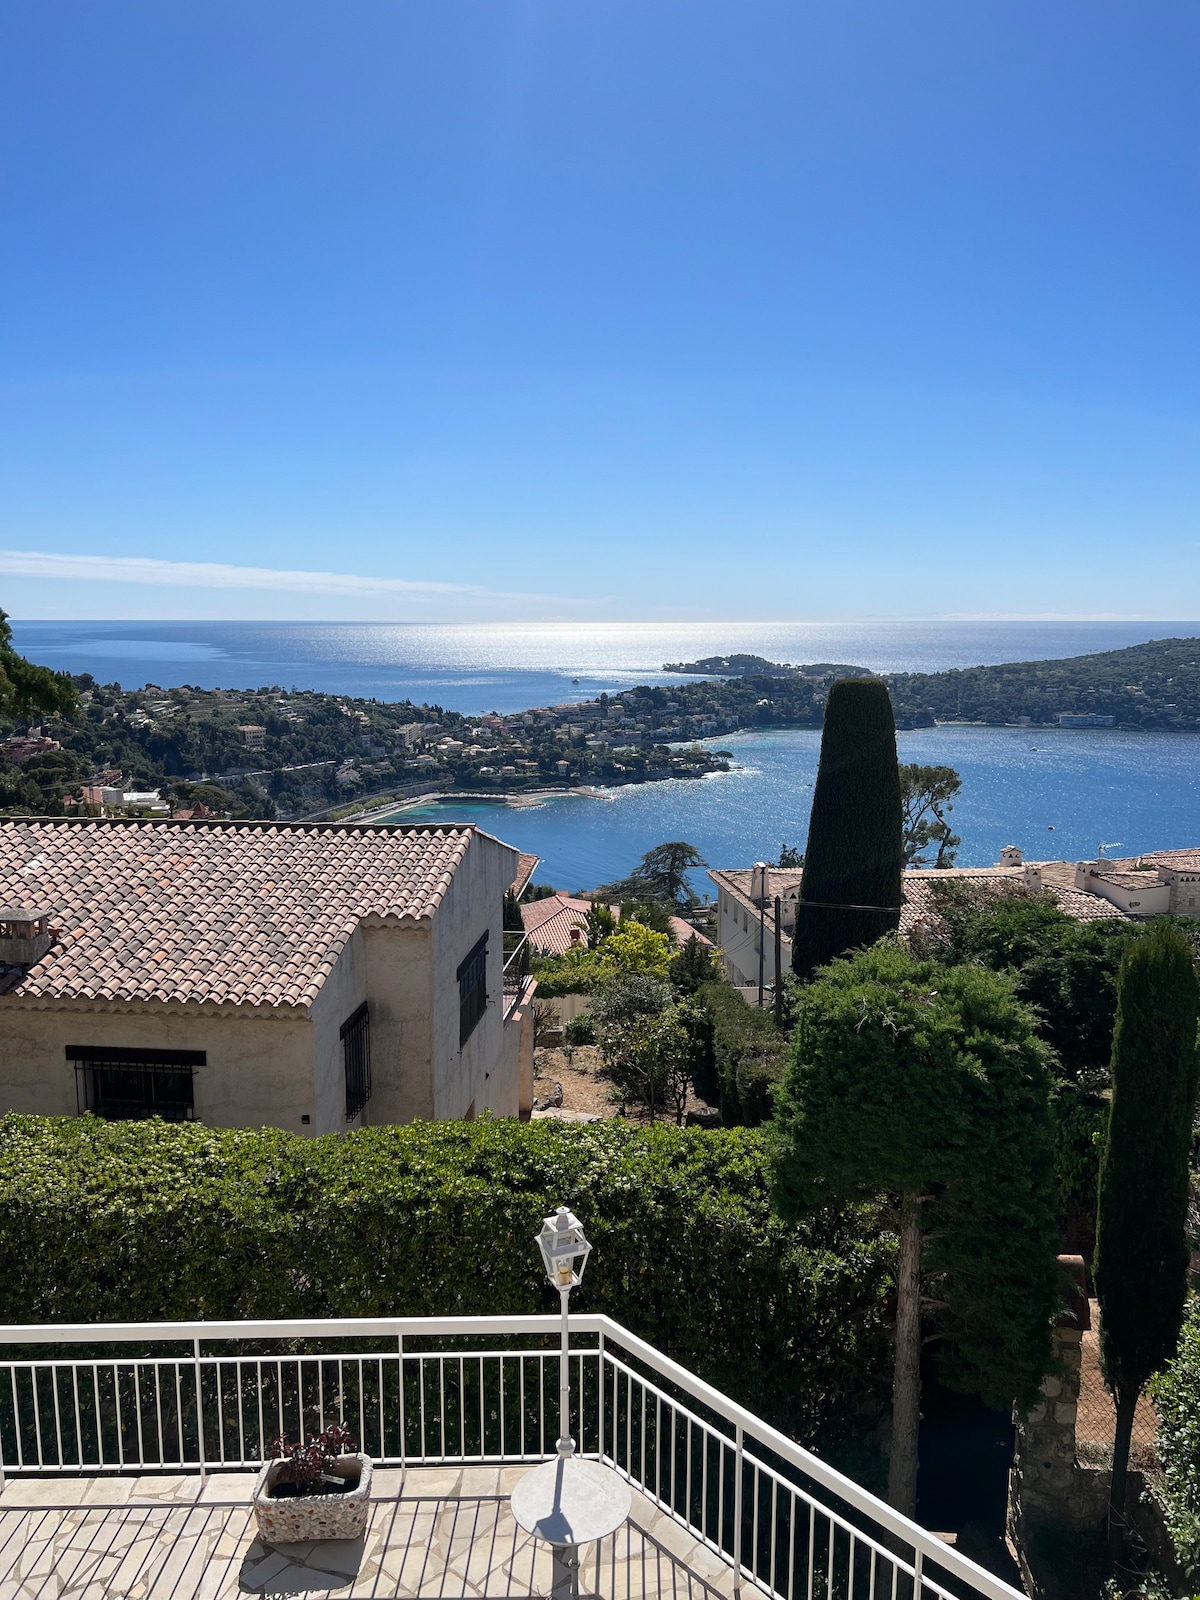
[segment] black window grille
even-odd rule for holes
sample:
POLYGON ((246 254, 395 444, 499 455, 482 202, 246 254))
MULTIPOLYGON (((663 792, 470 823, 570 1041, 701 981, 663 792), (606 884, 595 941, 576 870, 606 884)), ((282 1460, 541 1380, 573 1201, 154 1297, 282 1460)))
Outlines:
POLYGON ((369 1008, 365 1001, 341 1027, 340 1034, 343 1050, 346 1100, 346 1119, 351 1120, 359 1114, 371 1097, 372 1090, 370 1049, 369 1008))
POLYGON ((206 1065, 205 1051, 132 1048, 120 1049, 104 1046, 66 1046, 65 1057, 76 1071, 77 1109, 110 1120, 139 1120, 154 1116, 173 1122, 194 1120, 194 1074, 197 1067, 206 1065))
POLYGON ((484 932, 457 970, 460 995, 460 1048, 464 1045, 486 1011, 487 1003, 486 973, 488 934, 484 932))

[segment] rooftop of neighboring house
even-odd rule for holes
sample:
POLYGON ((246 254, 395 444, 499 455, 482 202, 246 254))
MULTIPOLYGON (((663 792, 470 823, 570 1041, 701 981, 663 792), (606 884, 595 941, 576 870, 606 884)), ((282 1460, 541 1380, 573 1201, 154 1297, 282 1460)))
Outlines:
POLYGON ((1123 871, 1136 871, 1139 867, 1186 873, 1200 873, 1200 849, 1194 848, 1179 849, 1149 852, 1133 858, 1113 859, 1111 866, 1123 871))
MULTIPOLYGON (((594 902, 588 899, 573 898, 561 891, 551 896, 524 904, 521 908, 523 925, 531 944, 543 955, 563 954, 573 944, 587 942, 587 915, 594 902)), ((676 943, 681 946, 694 937, 707 946, 711 942, 682 918, 674 916, 670 920, 676 943)), ((614 904, 610 908, 614 916, 619 917, 620 907, 614 904)))
POLYGON ((524 852, 518 854, 518 867, 516 876, 510 890, 515 899, 519 899, 525 891, 540 860, 538 855, 524 852))
MULTIPOLYGON (((575 943, 587 944, 587 916, 593 905, 593 901, 574 898, 561 891, 550 896, 521 905, 522 922, 531 944, 540 954, 551 955, 562 954, 575 943)), ((612 906, 613 915, 619 915, 619 907, 612 906)))
POLYGON ((56 1000, 306 1006, 312 1002, 358 925, 413 924, 434 914, 479 830, 469 826, 420 827, 226 822, 0 819, 0 905, 49 907, 54 944, 6 993, 45 1005, 56 1000))
MULTIPOLYGON (((909 869, 903 875, 900 931, 906 935, 922 922, 937 915, 936 885, 952 882, 965 883, 986 891, 998 893, 1028 887, 1032 872, 1040 870, 1042 884, 1065 913, 1081 921, 1120 918, 1125 914, 1107 901, 1074 887, 1074 864, 1069 866, 1069 881, 1048 875, 1045 868, 1068 867, 1068 863, 1025 863, 1019 866, 998 866, 982 868, 909 869)), ((751 895, 752 869, 709 870, 709 878, 756 918, 759 909, 751 895)), ((769 900, 765 920, 773 926, 773 903, 775 896, 796 898, 803 875, 803 869, 769 868, 768 875, 769 900)))

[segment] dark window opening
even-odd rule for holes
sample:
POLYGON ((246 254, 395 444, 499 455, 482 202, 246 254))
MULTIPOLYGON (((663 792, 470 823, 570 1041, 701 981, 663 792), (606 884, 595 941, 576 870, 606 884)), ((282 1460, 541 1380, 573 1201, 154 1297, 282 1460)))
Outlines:
POLYGON ((369 1008, 365 1001, 340 1028, 343 1051, 346 1103, 345 1117, 348 1121, 359 1115, 372 1096, 370 1048, 369 1008))
POLYGON ((459 967, 457 972, 460 996, 460 1048, 464 1045, 486 1011, 487 1003, 486 971, 488 935, 486 931, 459 967))
POLYGON ((159 1049, 118 1049, 102 1046, 67 1046, 65 1053, 76 1074, 77 1104, 80 1115, 88 1112, 108 1120, 139 1120, 155 1116, 171 1122, 194 1120, 194 1068, 206 1065, 206 1051, 159 1049))

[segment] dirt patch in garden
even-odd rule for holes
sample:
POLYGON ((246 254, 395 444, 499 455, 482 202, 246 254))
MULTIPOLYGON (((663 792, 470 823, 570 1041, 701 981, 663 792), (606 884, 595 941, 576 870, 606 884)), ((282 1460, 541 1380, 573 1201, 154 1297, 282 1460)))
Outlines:
MULTIPOLYGON (((605 1069, 599 1049, 593 1046, 579 1046, 568 1052, 561 1048, 540 1048, 535 1052, 533 1089, 536 1105, 543 1106, 555 1099, 555 1084, 562 1085, 561 1110, 610 1119, 621 1114, 621 1103, 610 1098, 612 1083, 605 1069)), ((624 1110, 629 1121, 644 1122, 648 1120, 640 1107, 630 1104, 624 1110)), ((689 1092, 687 1112, 706 1112, 710 1109, 689 1092)), ((674 1122, 674 1112, 664 1112, 656 1120, 674 1122)))

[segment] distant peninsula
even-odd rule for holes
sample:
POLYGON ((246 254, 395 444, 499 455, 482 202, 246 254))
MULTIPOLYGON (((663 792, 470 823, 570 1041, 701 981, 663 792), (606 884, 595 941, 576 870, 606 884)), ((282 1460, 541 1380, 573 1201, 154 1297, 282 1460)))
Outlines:
MULTIPOLYGON (((1068 658, 973 667, 926 674, 906 673, 881 674, 889 687, 899 727, 931 726, 940 722, 1045 726, 1108 726, 1129 730, 1200 731, 1200 639, 1179 637, 1068 658)), ((800 687, 834 677, 865 675, 868 668, 824 665, 796 666, 769 662, 760 657, 735 655, 676 665, 668 670, 723 677, 724 683, 712 686, 718 698, 739 683, 743 701, 756 685, 760 695, 769 695, 780 720, 807 721, 813 698, 800 687)))
POLYGON ((800 665, 774 663, 760 656, 751 654, 734 654, 729 656, 710 656, 693 662, 664 664, 663 671, 684 675, 701 676, 757 676, 779 678, 805 678, 817 680, 872 675, 870 668, 838 663, 819 663, 800 665))

